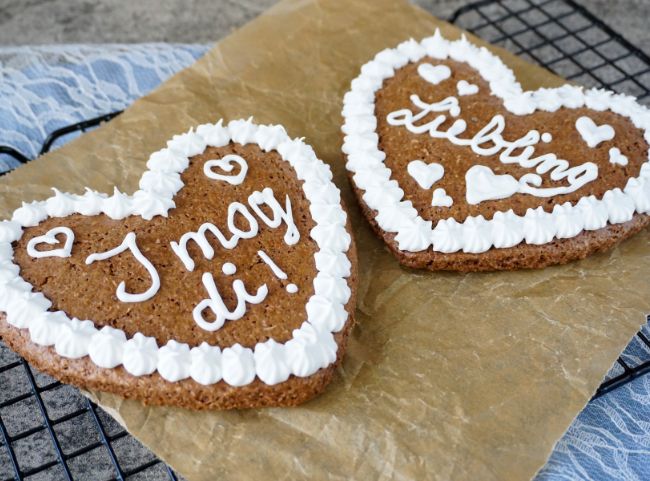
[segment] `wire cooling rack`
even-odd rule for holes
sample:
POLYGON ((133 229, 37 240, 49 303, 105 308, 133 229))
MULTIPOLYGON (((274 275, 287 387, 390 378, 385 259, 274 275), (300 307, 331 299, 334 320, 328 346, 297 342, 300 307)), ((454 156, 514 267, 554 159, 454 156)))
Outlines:
MULTIPOLYGON (((124 430, 119 424, 75 389, 38 372, 0 343, 0 481, 21 480, 143 480, 178 479, 176 474, 124 430)), ((637 96, 644 103, 650 102, 650 58, 581 6, 570 0, 484 0, 462 7, 449 19, 454 23, 533 62, 546 67, 564 77, 587 86, 604 87, 637 96)), ((650 370, 650 329, 646 326, 628 347, 595 395, 601 395, 650 370)), ((41 154, 119 114, 115 112, 54 131, 43 143, 41 154)), ((21 163, 29 162, 29 158, 12 147, 0 145, 0 154, 9 155, 21 163)))

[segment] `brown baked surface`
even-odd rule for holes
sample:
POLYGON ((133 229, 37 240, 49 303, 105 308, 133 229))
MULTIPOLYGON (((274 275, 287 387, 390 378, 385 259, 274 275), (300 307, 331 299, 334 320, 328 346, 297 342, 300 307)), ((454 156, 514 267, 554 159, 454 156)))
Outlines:
MULTIPOLYGON (((168 220, 159 216, 150 221, 134 216, 121 220, 113 220, 104 215, 88 217, 76 214, 66 218, 48 218, 36 227, 26 228, 21 240, 14 244, 14 262, 20 266, 22 277, 53 302, 52 310, 63 310, 71 317, 93 320, 97 327, 108 325, 124 330, 129 338, 138 332, 155 338, 160 346, 172 339, 195 346, 204 341, 225 348, 237 343, 250 348, 270 338, 285 343, 307 318, 305 304, 313 292, 313 281, 316 271, 313 255, 318 248, 308 234, 314 225, 302 187, 293 170, 275 151, 266 154, 257 145, 231 144, 220 148, 208 147, 205 152, 192 158, 189 167, 181 176, 185 185, 175 196, 176 209, 170 210, 168 220), (189 273, 171 249, 169 242, 180 238, 184 233, 197 230, 203 222, 212 222, 230 237, 226 224, 228 206, 233 200, 245 203, 249 193, 270 186, 283 207, 285 194, 290 196, 294 220, 300 233, 300 241, 291 247, 284 243, 285 223, 273 230, 259 221, 259 234, 251 239, 242 239, 234 250, 223 249, 215 238, 208 236, 216 253, 212 260, 205 259, 194 242, 188 243, 189 251, 197 266, 189 273), (265 282, 270 292, 261 304, 248 304, 245 316, 237 321, 228 321, 214 333, 196 326, 191 314, 193 307, 207 295, 201 281, 202 272, 212 272, 227 307, 234 308, 235 296, 230 284, 236 278, 243 280, 250 293, 265 282), (139 303, 122 303, 114 296, 117 285, 124 279, 128 292, 142 292, 150 286, 150 279, 143 267, 127 252, 87 266, 84 259, 92 252, 101 252, 117 247, 129 231, 136 231, 138 247, 157 269, 161 280, 161 288, 152 299, 139 303), (64 259, 54 257, 35 259, 26 254, 28 240, 60 225, 70 227, 76 235, 71 257, 64 259), (237 186, 209 179, 203 173, 203 162, 235 152, 245 158, 249 168, 245 181, 237 186), (289 275, 287 280, 279 280, 257 254, 261 248, 289 275), (225 261, 237 265, 237 274, 227 277, 220 270, 225 261), (300 288, 296 294, 286 293, 285 285, 295 283, 300 288)), ((52 348, 31 344, 28 330, 13 328, 0 313, 0 338, 35 367, 66 383, 142 400, 145 404, 174 405, 194 409, 222 409, 296 405, 311 398, 323 390, 331 379, 336 366, 332 365, 307 378, 290 377, 286 382, 269 387, 258 379, 246 386, 234 388, 222 381, 210 386, 203 386, 190 379, 174 383, 163 380, 159 374, 137 377, 131 375, 122 368, 106 369, 99 368, 87 357, 75 360, 63 358, 52 348)), ((354 320, 357 272, 355 246, 353 241, 347 254, 352 264, 352 274, 347 280, 353 294, 345 307, 349 315, 346 325, 335 337, 338 345, 337 365, 342 358, 354 320)))
POLYGON ((208 147, 203 154, 193 157, 189 167, 181 176, 185 186, 173 197, 177 207, 171 210, 168 219, 157 215, 150 222, 134 215, 122 220, 113 220, 104 215, 90 217, 76 214, 66 218, 48 218, 37 226, 25 229, 22 237, 15 245, 15 261, 20 267, 20 275, 53 302, 52 310, 63 310, 71 317, 93 320, 97 326, 107 325, 124 330, 128 338, 139 332, 155 338, 160 346, 172 339, 195 346, 204 341, 223 348, 238 343, 249 348, 270 338, 284 343, 306 318, 305 304, 313 292, 312 281, 316 274, 313 255, 318 247, 308 234, 314 225, 301 185, 290 165, 275 152, 265 153, 256 145, 231 144, 221 148, 208 147), (207 236, 216 252, 212 260, 205 259, 195 242, 190 242, 187 248, 196 265, 192 272, 188 272, 170 247, 170 241, 178 241, 184 233, 195 231, 206 221, 218 226, 227 238, 231 236, 226 225, 228 205, 234 201, 245 203, 250 193, 269 186, 282 206, 286 195, 290 196, 294 218, 300 233, 300 241, 291 247, 284 243, 285 224, 273 230, 259 221, 259 234, 251 239, 242 239, 234 250, 224 249, 211 234, 207 236), (200 278, 204 272, 211 272, 227 306, 231 309, 237 304, 231 282, 237 277, 244 282, 249 292, 254 292, 263 282, 270 288, 265 302, 259 304, 248 304, 245 318, 232 322, 228 321, 214 333, 197 326, 191 315, 193 307, 208 296, 200 278), (136 232, 139 249, 154 264, 161 278, 161 288, 153 298, 144 302, 124 303, 117 300, 115 293, 118 284, 125 279, 127 292, 143 292, 150 286, 151 280, 145 269, 127 252, 103 261, 85 265, 86 256, 94 252, 103 252, 118 246, 129 231, 136 232), (60 225, 69 226, 76 235, 71 257, 64 259, 53 257, 34 259, 27 254, 26 245, 31 238, 60 225), (208 178, 203 173, 204 162, 233 153, 240 155, 247 161, 249 168, 244 182, 237 186, 208 178), (263 249, 288 275, 288 280, 280 281, 256 253, 263 249), (238 267, 235 276, 225 276, 220 269, 225 262, 232 262, 238 267), (296 294, 288 294, 284 287, 291 281, 300 288, 296 294))
MULTIPOLYGON (((627 118, 609 111, 599 112, 587 109, 560 109, 555 112, 536 112, 530 115, 520 116, 509 113, 499 98, 490 94, 489 84, 470 65, 452 60, 439 60, 426 57, 419 62, 406 65, 384 82, 375 99, 375 114, 377 118, 380 150, 386 153, 385 165, 392 170, 391 176, 404 191, 404 201, 411 201, 421 217, 436 224, 439 220, 453 217, 460 223, 470 216, 482 215, 490 220, 495 212, 513 209, 516 214, 525 215, 527 208, 541 207, 550 213, 556 204, 575 203, 582 197, 592 195, 601 198, 606 191, 616 187, 623 189, 629 178, 638 176, 642 164, 648 158, 648 146, 641 132, 627 118), (482 202, 476 205, 467 204, 465 193, 465 174, 470 167, 477 164, 488 166, 497 174, 511 174, 517 178, 532 171, 515 164, 502 164, 497 156, 479 156, 466 146, 456 146, 444 139, 435 139, 426 134, 413 134, 402 126, 390 126, 385 117, 391 112, 405 108, 417 111, 408 97, 415 93, 426 103, 436 102, 450 96, 458 97, 461 109, 460 118, 467 121, 467 130, 460 137, 470 138, 487 124, 496 113, 505 117, 504 139, 511 140, 519 138, 532 129, 552 134, 554 140, 548 144, 541 142, 535 146, 535 156, 553 152, 573 166, 589 161, 598 164, 599 177, 571 193, 548 198, 542 198, 524 194, 516 194, 506 199, 482 202), (615 129, 615 139, 601 143, 595 148, 589 148, 575 129, 575 119, 586 114, 598 124, 608 123, 615 129), (429 189, 422 189, 407 172, 408 162, 419 158, 427 163, 436 162, 445 167, 444 176, 429 189), (421 63, 444 64, 450 67, 452 76, 434 86, 420 77, 416 69, 421 63), (431 207, 432 194, 435 188, 443 188, 454 200, 452 207, 431 207), (458 96, 455 84, 462 79, 479 86, 478 95, 458 96), (625 166, 609 163, 609 148, 617 146, 630 162, 625 166)), ((594 252, 605 250, 642 229, 649 222, 646 215, 637 215, 628 223, 608 226, 595 232, 584 232, 572 239, 557 240, 541 246, 522 243, 512 248, 502 249, 493 248, 482 254, 453 253, 447 254, 428 250, 415 253, 400 251, 393 234, 383 232, 373 219, 377 213, 366 205, 362 197, 364 192, 352 183, 363 211, 375 230, 402 264, 412 267, 439 270, 477 271, 528 268, 538 268, 583 258, 594 252)), ((564 181, 552 181, 547 173, 543 177, 542 187, 569 185, 564 181)), ((448 118, 439 129, 446 130, 456 118, 448 118)), ((417 124, 425 124, 438 114, 432 113, 417 124)))
MULTIPOLYGON (((453 216, 459 223, 469 216, 481 215, 490 220, 496 211, 506 211, 511 208, 519 215, 524 215, 527 209, 541 206, 550 213, 554 205, 569 202, 575 204, 583 196, 594 195, 600 199, 606 191, 615 187, 624 188, 629 178, 638 176, 641 165, 648 159, 648 146, 641 131, 634 126, 629 119, 609 111, 599 112, 587 109, 560 109, 555 112, 536 112, 530 115, 518 116, 508 112, 499 98, 488 94, 489 87, 476 70, 464 63, 448 60, 443 61, 427 58, 419 62, 408 64, 386 80, 376 95, 375 108, 378 123, 379 147, 386 155, 385 165, 392 170, 392 176, 405 192, 404 200, 410 200, 423 218, 434 222, 453 216), (470 167, 477 164, 488 166, 497 174, 510 174, 517 178, 534 171, 515 164, 502 164, 497 156, 479 156, 466 146, 456 146, 444 139, 435 139, 426 134, 413 134, 402 126, 390 126, 385 117, 391 112, 405 108, 414 108, 408 97, 416 92, 424 102, 433 103, 454 95, 459 99, 461 114, 457 117, 467 121, 467 131, 460 136, 470 138, 484 127, 496 113, 505 117, 504 139, 511 140, 519 138, 532 129, 553 134, 553 141, 549 144, 540 141, 535 147, 535 156, 553 152, 573 166, 590 161, 598 165, 598 178, 572 193, 546 198, 517 193, 508 199, 484 201, 475 206, 467 204, 465 194, 465 174, 470 167), (614 139, 600 143, 596 148, 589 148, 575 129, 575 120, 587 114, 597 125, 608 123, 616 130, 614 139), (414 159, 439 163, 445 167, 444 176, 429 190, 422 189, 407 172, 407 164, 414 159), (450 67, 453 76, 434 86, 421 78, 417 72, 417 66, 422 63, 444 64, 450 67), (431 207, 432 190, 436 188, 442 188, 455 200, 451 207, 431 207), (458 96, 455 84, 462 79, 480 86, 478 95, 458 96), (628 157, 629 163, 625 167, 609 162, 609 149, 615 146, 628 157)), ((542 176, 542 187, 568 185, 565 181, 553 182, 547 174, 542 176)), ((446 130, 457 118, 448 118, 439 130, 446 130)), ((434 119, 436 114, 432 113, 417 124, 422 124, 434 119)))

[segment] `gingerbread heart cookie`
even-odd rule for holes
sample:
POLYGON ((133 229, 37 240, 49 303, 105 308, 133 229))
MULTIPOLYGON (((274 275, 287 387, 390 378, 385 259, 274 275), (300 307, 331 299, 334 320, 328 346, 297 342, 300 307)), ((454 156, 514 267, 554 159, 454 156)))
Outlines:
POLYGON ((321 392, 331 379, 336 365, 342 358, 353 321, 356 279, 356 255, 339 192, 331 180, 331 171, 301 139, 290 139, 281 126, 254 125, 250 119, 202 125, 167 142, 167 147, 151 155, 137 191, 131 196, 115 190, 112 196, 88 190, 82 195, 58 192, 48 200, 22 204, 10 219, 0 223, 0 312, 0 335, 6 343, 39 369, 67 382, 87 388, 112 392, 149 403, 181 406, 196 409, 216 409, 296 405, 321 392))
POLYGON ((401 263, 412 267, 464 271, 536 268, 571 261, 611 247, 649 224, 650 200, 650 168, 648 149, 650 138, 650 112, 631 97, 601 90, 566 85, 559 88, 524 92, 511 71, 494 54, 469 42, 466 38, 449 42, 438 33, 419 42, 411 40, 379 53, 365 65, 345 96, 343 110, 345 139, 343 147, 351 180, 364 214, 401 263))

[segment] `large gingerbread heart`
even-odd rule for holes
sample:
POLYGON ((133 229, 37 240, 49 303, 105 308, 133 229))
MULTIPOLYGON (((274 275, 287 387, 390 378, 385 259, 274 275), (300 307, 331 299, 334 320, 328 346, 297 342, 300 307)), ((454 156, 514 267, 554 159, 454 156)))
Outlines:
POLYGON ((110 196, 87 190, 83 196, 58 192, 48 200, 24 204, 14 212, 12 220, 0 222, 0 310, 7 314, 0 322, 1 338, 41 370, 79 386, 113 392, 157 404, 171 404, 194 408, 226 408, 297 404, 320 392, 331 379, 336 362, 341 359, 352 323, 357 259, 338 190, 331 181, 331 171, 301 139, 291 140, 281 126, 260 126, 244 120, 204 125, 174 138, 150 157, 138 191, 131 196, 116 191, 110 196))
POLYGON ((411 40, 381 52, 361 70, 344 99, 344 151, 354 188, 366 217, 402 263, 413 267, 458 270, 481 270, 541 267, 584 257, 595 251, 606 249, 648 225, 650 206, 650 166, 648 159, 650 112, 631 97, 568 85, 558 88, 524 92, 512 73, 495 55, 470 43, 466 38, 449 42, 438 33, 419 42, 411 40))

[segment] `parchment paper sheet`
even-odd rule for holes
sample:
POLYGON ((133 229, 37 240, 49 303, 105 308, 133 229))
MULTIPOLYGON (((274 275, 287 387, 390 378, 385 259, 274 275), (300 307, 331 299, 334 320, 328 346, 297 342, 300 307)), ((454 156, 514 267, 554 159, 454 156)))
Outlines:
MULTIPOLYGON (((202 122, 253 116, 259 122, 283 123, 292 136, 305 136, 324 160, 331 164, 349 205, 360 253, 360 286, 358 322, 343 369, 324 395, 300 408, 203 413, 148 407, 96 392, 95 397, 137 437, 190 480, 338 479, 528 480, 543 465, 554 444, 587 401, 614 360, 643 321, 650 299, 647 275, 650 271, 650 236, 646 231, 609 253, 565 266, 536 271, 468 275, 416 272, 400 268, 361 219, 344 174, 339 127, 342 95, 360 68, 377 51, 406 39, 427 37, 439 25, 445 35, 456 37, 459 31, 406 3, 389 0, 342 1, 288 0, 220 42, 194 66, 182 72, 108 124, 0 179, 0 217, 7 217, 20 201, 48 197, 50 186, 79 193, 85 185, 111 193, 113 184, 128 192, 135 190, 149 153, 162 147, 167 138, 202 122)), ((559 84, 559 78, 497 50, 528 89, 559 84)))

